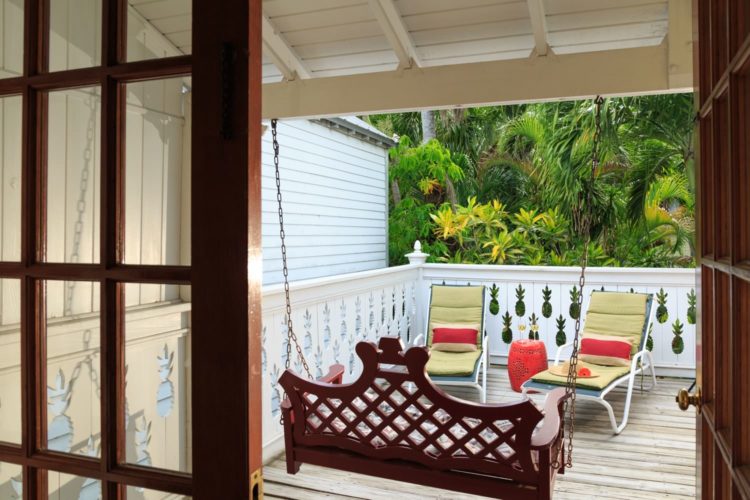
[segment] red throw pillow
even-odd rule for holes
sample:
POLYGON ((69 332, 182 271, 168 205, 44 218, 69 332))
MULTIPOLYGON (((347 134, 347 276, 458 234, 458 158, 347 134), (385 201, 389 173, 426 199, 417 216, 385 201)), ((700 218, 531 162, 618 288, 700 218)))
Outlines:
POLYGON ((478 331, 476 329, 460 328, 433 328, 433 338, 432 340, 433 344, 440 343, 476 344, 478 331))
POLYGON ((588 338, 581 338, 581 345, 579 353, 582 360, 602 365, 617 366, 628 366, 631 352, 631 346, 630 342, 619 340, 604 340, 588 338))

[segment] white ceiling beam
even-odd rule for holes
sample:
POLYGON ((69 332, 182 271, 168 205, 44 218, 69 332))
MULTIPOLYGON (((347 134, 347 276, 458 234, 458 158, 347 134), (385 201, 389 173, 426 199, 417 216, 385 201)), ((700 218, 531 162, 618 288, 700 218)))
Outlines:
POLYGON ((416 50, 414 43, 402 19, 400 14, 392 0, 369 0, 370 7, 385 36, 396 54, 399 61, 399 68, 403 69, 408 68, 421 66, 421 62, 416 50))
MULTIPOLYGON (((670 86, 667 68, 668 57, 666 44, 650 47, 560 55, 551 54, 547 57, 532 58, 430 67, 415 69, 265 84, 263 88, 263 116, 280 118, 337 116, 394 111, 474 106, 586 98, 596 95, 635 95, 690 90, 670 86)), ((689 52, 691 48, 683 45, 681 50, 689 52)))
POLYGON ((692 6, 692 2, 681 0, 668 0, 668 33, 666 37, 666 42, 668 49, 668 76, 671 87, 680 87, 693 86, 693 46, 692 6))
POLYGON ((264 53, 270 58, 273 63, 279 70, 287 81, 292 81, 298 78, 304 79, 311 78, 311 74, 294 50, 280 34, 276 28, 271 22, 265 14, 262 18, 262 33, 264 53))
POLYGON ((527 0, 527 3, 535 45, 535 52, 537 56, 544 56, 548 54, 549 48, 547 33, 546 18, 543 2, 543 0, 527 0))

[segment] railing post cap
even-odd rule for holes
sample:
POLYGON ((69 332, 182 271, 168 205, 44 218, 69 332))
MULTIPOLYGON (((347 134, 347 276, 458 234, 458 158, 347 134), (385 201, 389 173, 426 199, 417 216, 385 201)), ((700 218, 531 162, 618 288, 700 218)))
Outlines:
POLYGON ((426 259, 430 255, 422 252, 422 246, 420 241, 416 240, 414 244, 414 251, 405 255, 408 259, 410 264, 422 264, 426 263, 426 259))

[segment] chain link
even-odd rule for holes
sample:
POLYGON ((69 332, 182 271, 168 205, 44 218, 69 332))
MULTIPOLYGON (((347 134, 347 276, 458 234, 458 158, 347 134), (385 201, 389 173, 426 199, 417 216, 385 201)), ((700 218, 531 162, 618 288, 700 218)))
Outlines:
POLYGON ((288 275, 287 254, 285 240, 284 218, 283 214, 279 162, 279 144, 277 138, 277 119, 272 119, 271 126, 273 143, 275 176, 277 192, 278 211, 279 221, 279 231, 281 244, 282 264, 284 283, 286 314, 287 337, 285 368, 289 369, 291 365, 292 344, 294 344, 297 356, 301 363, 308 378, 313 379, 311 372, 293 328, 292 313, 288 275))
MULTIPOLYGON (((76 206, 77 217, 73 229, 73 239, 69 263, 78 263, 80 259, 79 254, 84 226, 84 221, 86 210, 86 198, 89 185, 89 179, 92 161, 93 161, 93 147, 95 140, 96 114, 96 103, 91 96, 85 102, 86 106, 91 110, 87 126, 86 137, 86 146, 83 152, 83 165, 80 176, 79 189, 79 196, 76 206)), ((67 284, 67 297, 65 298, 64 313, 66 316, 72 314, 72 305, 76 282, 71 280, 67 284)))
POLYGON ((553 459, 550 467, 557 469, 561 467, 572 468, 573 440, 575 428, 577 371, 578 356, 582 309, 586 279, 585 273, 588 265, 589 251, 589 246, 591 238, 591 228, 593 216, 592 195, 596 173, 600 160, 599 153, 599 146, 601 138, 601 108, 604 101, 601 96, 597 96, 594 102, 595 106, 595 130, 592 143, 592 157, 590 175, 590 179, 585 189, 585 196, 579 196, 579 205, 576 211, 579 216, 578 228, 584 239, 584 246, 581 261, 581 270, 579 278, 579 293, 577 301, 578 313, 575 324, 573 348, 570 359, 566 383, 563 417, 567 417, 567 431, 561 432, 553 451, 553 459), (561 461, 560 453, 565 446, 566 448, 565 458, 561 461))

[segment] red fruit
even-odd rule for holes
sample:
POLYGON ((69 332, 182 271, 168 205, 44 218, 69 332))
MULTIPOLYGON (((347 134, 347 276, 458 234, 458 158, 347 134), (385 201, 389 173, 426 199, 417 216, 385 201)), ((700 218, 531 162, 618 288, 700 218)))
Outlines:
POLYGON ((584 377, 588 377, 591 376, 591 372, 588 368, 584 367, 578 370, 578 376, 584 377))

